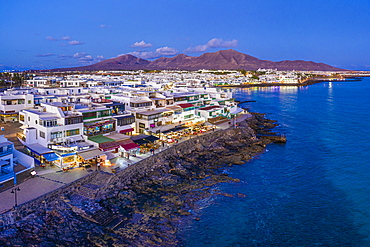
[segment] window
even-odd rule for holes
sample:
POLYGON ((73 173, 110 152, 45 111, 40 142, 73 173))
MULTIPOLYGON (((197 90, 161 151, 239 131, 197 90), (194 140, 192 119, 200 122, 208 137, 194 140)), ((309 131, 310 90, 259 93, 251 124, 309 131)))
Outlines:
POLYGON ((24 121, 25 116, 23 114, 19 114, 19 119, 20 121, 24 121))
POLYGON ((66 136, 79 135, 80 134, 80 130, 79 129, 76 129, 72 130, 67 130, 66 132, 66 136))
MULTIPOLYGON (((46 127, 50 127, 57 126, 57 121, 56 119, 54 120, 43 120, 42 122, 42 126, 46 127)), ((41 122, 40 120, 40 124, 41 126, 41 122)))
POLYGON ((32 102, 32 100, 28 100, 28 104, 31 104, 32 102))
POLYGON ((41 138, 45 139, 45 132, 39 131, 39 134, 41 138))
POLYGON ((88 113, 83 113, 83 119, 90 119, 98 117, 96 116, 96 112, 86 112, 88 113))
POLYGON ((174 102, 185 101, 187 100, 187 97, 176 97, 178 98, 174 98, 174 102))
POLYGON ((58 138, 62 138, 63 136, 63 132, 53 132, 52 134, 51 132, 51 137, 49 138, 53 139, 58 138))
POLYGON ((76 117, 68 118, 65 119, 65 125, 75 124, 82 123, 83 121, 83 119, 81 115, 80 117, 76 117))
POLYGON ((145 124, 143 123, 139 123, 139 128, 145 128, 145 124))
POLYGON ((105 111, 101 111, 97 112, 97 116, 98 118, 101 117, 111 116, 111 114, 110 110, 103 110, 105 111))
POLYGON ((18 99, 18 104, 24 104, 25 102, 25 100, 23 99, 18 99))
POLYGON ((133 116, 127 116, 127 117, 119 119, 117 119, 117 125, 120 126, 131 124, 135 122, 135 117, 133 116))
POLYGON ((157 118, 161 117, 161 113, 157 114, 155 114, 148 116, 147 120, 148 118, 148 120, 159 119, 157 118))
POLYGON ((194 110, 196 108, 192 107, 187 107, 189 108, 185 108, 183 109, 184 113, 186 111, 194 110))
POLYGON ((152 106, 152 102, 147 102, 145 103, 130 103, 130 106, 133 107, 141 107, 152 106))

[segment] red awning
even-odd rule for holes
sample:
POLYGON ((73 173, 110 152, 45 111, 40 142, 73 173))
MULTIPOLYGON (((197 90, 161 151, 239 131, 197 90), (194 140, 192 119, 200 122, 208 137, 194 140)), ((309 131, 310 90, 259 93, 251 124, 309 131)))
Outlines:
POLYGON ((127 151, 132 149, 140 147, 139 146, 139 145, 133 142, 132 143, 124 144, 120 146, 125 149, 127 151))
POLYGON ((130 129, 121 130, 118 132, 122 134, 134 131, 134 129, 132 128, 128 128, 130 129))
POLYGON ((189 103, 184 103, 186 104, 178 104, 178 106, 180 106, 182 108, 187 108, 194 107, 194 105, 189 103))
POLYGON ((101 143, 99 144, 99 148, 100 148, 104 151, 106 151, 114 149, 119 147, 120 145, 116 142, 104 142, 106 143, 101 143))
POLYGON ((209 110, 217 108, 218 109, 222 108, 223 107, 216 105, 212 105, 214 106, 209 106, 201 108, 198 109, 201 110, 209 110))

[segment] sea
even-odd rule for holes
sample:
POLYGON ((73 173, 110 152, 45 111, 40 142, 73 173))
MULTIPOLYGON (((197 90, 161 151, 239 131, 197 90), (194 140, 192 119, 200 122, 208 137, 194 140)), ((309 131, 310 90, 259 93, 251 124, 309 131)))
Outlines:
POLYGON ((240 179, 241 183, 222 183, 215 188, 235 196, 231 197, 216 195, 198 202, 196 209, 192 212, 194 217, 187 221, 180 234, 184 246, 194 247, 217 246, 336 246, 344 247, 351 246, 370 246, 370 78, 362 78, 358 80, 338 81, 329 81, 302 87, 275 87, 234 89, 234 98, 239 101, 256 101, 243 103, 241 107, 248 107, 252 112, 266 113, 266 117, 278 121, 279 125, 274 131, 287 135, 287 144, 269 144, 265 152, 246 164, 229 167, 223 171, 232 177, 240 179))

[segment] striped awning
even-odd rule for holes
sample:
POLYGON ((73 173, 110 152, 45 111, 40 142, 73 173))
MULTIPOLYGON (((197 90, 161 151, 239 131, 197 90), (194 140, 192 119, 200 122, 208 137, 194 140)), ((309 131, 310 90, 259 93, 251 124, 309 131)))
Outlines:
POLYGON ((100 148, 104 151, 106 151, 118 148, 120 145, 116 142, 103 142, 105 143, 101 143, 99 144, 99 148, 100 148))

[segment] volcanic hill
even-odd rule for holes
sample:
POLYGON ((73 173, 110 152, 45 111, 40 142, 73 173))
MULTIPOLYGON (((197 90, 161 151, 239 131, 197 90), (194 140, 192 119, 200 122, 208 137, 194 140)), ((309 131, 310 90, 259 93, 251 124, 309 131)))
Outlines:
POLYGON ((322 63, 317 63, 310 61, 296 60, 292 61, 288 60, 276 62, 265 60, 261 60, 255 57, 230 49, 228 50, 222 50, 212 53, 205 53, 198 57, 194 57, 181 54, 171 58, 163 57, 157 59, 153 61, 142 59, 129 54, 105 60, 91 65, 79 67, 54 69, 50 71, 85 71, 108 70, 183 70, 196 70, 203 69, 226 70, 235 70, 239 69, 252 70, 256 70, 260 68, 268 69, 287 70, 314 71, 340 71, 345 70, 322 63))

